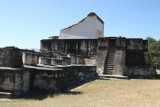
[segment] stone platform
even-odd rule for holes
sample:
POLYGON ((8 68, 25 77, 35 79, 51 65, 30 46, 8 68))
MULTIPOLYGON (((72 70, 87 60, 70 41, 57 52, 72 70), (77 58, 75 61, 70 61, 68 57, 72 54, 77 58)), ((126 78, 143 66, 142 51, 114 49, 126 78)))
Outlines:
POLYGON ((13 94, 13 96, 19 96, 19 95, 27 93, 31 91, 40 91, 57 92, 61 92, 69 89, 74 86, 78 86, 78 85, 97 78, 96 68, 95 66, 75 65, 68 65, 70 66, 60 65, 56 66, 44 65, 33 66, 29 65, 24 65, 24 67, 18 68, 4 67, 0 67, 0 92, 4 92, 13 94))
POLYGON ((108 79, 128 79, 128 76, 115 75, 99 75, 100 80, 101 79, 105 79, 103 80, 108 79))

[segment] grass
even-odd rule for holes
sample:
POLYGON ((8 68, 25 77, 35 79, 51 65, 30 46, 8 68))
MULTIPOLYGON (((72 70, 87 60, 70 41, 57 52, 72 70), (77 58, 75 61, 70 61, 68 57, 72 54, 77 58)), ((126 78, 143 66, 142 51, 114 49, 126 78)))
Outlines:
POLYGON ((19 99, 11 101, 5 102, 0 102, 0 107, 6 107, 10 106, 11 107, 21 107, 19 106, 28 107, 159 107, 160 105, 160 80, 97 80, 87 84, 80 88, 74 89, 71 93, 65 94, 59 94, 51 96, 47 96, 46 98, 39 100, 41 99, 35 99, 33 98, 29 99, 19 99))

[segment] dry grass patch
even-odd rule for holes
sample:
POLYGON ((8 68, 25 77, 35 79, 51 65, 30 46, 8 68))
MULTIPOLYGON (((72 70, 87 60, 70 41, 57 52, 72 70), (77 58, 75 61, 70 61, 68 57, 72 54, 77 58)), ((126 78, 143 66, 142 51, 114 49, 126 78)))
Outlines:
POLYGON ((160 105, 160 81, 158 80, 97 80, 95 81, 90 83, 80 88, 73 90, 73 93, 69 94, 64 94, 56 95, 52 97, 48 96, 46 99, 42 100, 36 100, 32 99, 28 100, 17 100, 10 102, 2 102, 0 103, 0 107, 3 105, 3 107, 5 107, 4 105, 6 104, 15 105, 17 106, 19 104, 28 107, 104 107, 153 107, 159 107, 160 105))

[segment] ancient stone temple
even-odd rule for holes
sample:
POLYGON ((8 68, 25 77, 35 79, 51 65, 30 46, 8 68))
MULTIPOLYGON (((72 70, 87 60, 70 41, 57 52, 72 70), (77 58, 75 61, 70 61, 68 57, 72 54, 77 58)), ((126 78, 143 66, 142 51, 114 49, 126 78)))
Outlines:
POLYGON ((123 75, 127 76, 150 75, 155 75, 156 73, 155 69, 148 53, 148 46, 147 41, 139 38, 135 38, 115 37, 103 37, 104 33, 104 24, 102 20, 94 13, 90 13, 87 17, 78 23, 62 30, 61 30, 60 34, 58 38, 53 38, 42 40, 41 41, 41 52, 44 53, 50 53, 55 57, 60 59, 64 59, 68 58, 68 64, 78 64, 91 65, 96 66, 96 70, 99 75, 123 75))
POLYGON ((136 78, 140 77, 145 78, 155 77, 157 73, 153 65, 150 57, 148 53, 148 41, 140 38, 111 37, 104 37, 104 22, 94 13, 90 13, 88 16, 78 23, 71 26, 60 31, 60 35, 41 40, 41 45, 40 52, 36 52, 29 50, 24 50, 13 47, 0 48, 0 91, 3 91, 13 93, 13 95, 18 95, 32 91, 38 91, 36 90, 44 91, 57 92, 67 90, 74 86, 76 86, 85 82, 102 77, 119 76, 127 78, 136 78))

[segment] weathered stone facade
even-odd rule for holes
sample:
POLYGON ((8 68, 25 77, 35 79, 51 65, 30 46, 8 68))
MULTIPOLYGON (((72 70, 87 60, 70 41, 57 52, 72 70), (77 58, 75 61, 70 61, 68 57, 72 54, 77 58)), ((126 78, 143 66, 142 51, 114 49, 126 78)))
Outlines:
POLYGON ((67 90, 72 87, 90 80, 96 79, 97 77, 96 68, 95 66, 75 65, 69 65, 72 64, 81 63, 81 58, 78 56, 72 55, 61 58, 55 58, 55 56, 51 53, 47 53, 49 52, 42 53, 26 50, 22 50, 17 48, 11 47, 7 47, 5 48, 1 48, 0 53, 1 51, 1 56, 0 63, 1 61, 0 74, 0 91, 6 92, 10 92, 15 96, 22 94, 24 94, 31 91, 37 91, 35 90, 54 92, 59 92, 67 90), (4 62, 5 60, 5 63, 1 63, 4 62))
POLYGON ((5 48, 0 48, 0 66, 3 67, 22 67, 23 65, 22 60, 21 56, 22 57, 21 53, 20 52, 22 51, 17 48, 13 47, 7 47, 5 48))
POLYGON ((40 52, 36 52, 27 50, 22 50, 14 47, 0 48, 0 91, 4 91, 11 92, 16 95, 28 92, 34 90, 38 90, 56 92, 63 91, 68 89, 76 85, 98 78, 98 76, 108 76, 118 75, 122 77, 124 76, 135 77, 152 77, 157 74, 150 57, 148 51, 148 42, 145 40, 137 38, 113 37, 104 37, 104 24, 102 20, 94 13, 90 13, 86 18, 77 24, 70 27, 62 30, 59 37, 50 37, 47 39, 41 40, 41 47, 40 52), (86 27, 86 23, 89 28, 85 29, 84 26, 86 27))
POLYGON ((148 46, 147 41, 142 39, 136 38, 129 39, 122 37, 103 37, 105 38, 93 39, 71 39, 73 40, 65 39, 62 40, 56 39, 41 40, 41 52, 48 52, 52 53, 54 57, 62 58, 62 60, 64 56, 70 58, 70 60, 74 60, 74 64, 80 64, 76 59, 82 58, 81 59, 82 64, 87 65, 95 65, 97 68, 97 73, 100 75, 108 74, 111 75, 115 75, 136 76, 156 75, 156 72, 149 55, 148 52, 148 46), (111 59, 110 56, 114 58, 111 59), (70 57, 70 56, 74 56, 75 57, 70 57))

